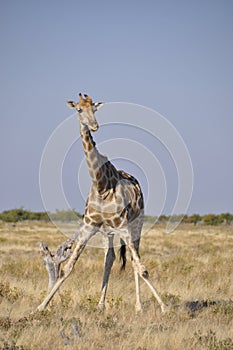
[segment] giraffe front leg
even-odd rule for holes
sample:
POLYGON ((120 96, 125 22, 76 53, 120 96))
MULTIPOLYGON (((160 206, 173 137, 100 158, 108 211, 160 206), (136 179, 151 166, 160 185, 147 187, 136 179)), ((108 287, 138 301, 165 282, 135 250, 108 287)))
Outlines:
POLYGON ((108 238, 108 247, 105 254, 105 261, 104 274, 101 292, 101 295, 100 300, 98 304, 98 310, 103 311, 105 308, 105 302, 108 284, 110 274, 112 266, 114 262, 115 258, 115 254, 113 246, 113 236, 112 236, 108 238))
POLYGON ((81 254, 87 243, 92 236, 97 232, 98 228, 89 225, 83 224, 80 229, 79 234, 77 239, 77 243, 66 264, 65 264, 63 269, 61 270, 60 275, 50 291, 49 292, 43 301, 37 308, 38 311, 43 311, 47 306, 66 279, 68 278, 74 267, 76 262, 81 254))

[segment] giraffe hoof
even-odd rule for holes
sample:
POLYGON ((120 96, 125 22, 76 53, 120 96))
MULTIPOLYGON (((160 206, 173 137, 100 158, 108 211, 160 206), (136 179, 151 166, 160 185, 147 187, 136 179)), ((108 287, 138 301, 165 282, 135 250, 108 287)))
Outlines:
POLYGON ((142 309, 141 305, 136 305, 135 308, 135 312, 136 316, 142 314, 142 309))
POLYGON ((149 274, 147 270, 145 270, 142 272, 142 276, 147 279, 148 277, 149 279, 149 274))
POLYGON ((167 305, 163 304, 162 306, 161 304, 161 312, 164 313, 168 312, 169 311, 169 307, 167 305))
POLYGON ((97 311, 99 312, 103 312, 105 309, 105 305, 101 303, 100 302, 96 308, 97 311))
POLYGON ((149 274, 147 270, 144 265, 141 265, 138 270, 140 276, 147 279, 149 276, 149 274))

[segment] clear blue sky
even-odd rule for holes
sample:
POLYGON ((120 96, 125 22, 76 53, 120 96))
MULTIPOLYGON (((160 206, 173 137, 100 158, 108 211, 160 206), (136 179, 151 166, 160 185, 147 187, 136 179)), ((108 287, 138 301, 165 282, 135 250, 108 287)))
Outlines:
MULTIPOLYGON (((177 0, 121 1, 24 1, 3 0, 0 4, 0 38, 1 42, 0 71, 0 93, 1 97, 0 118, 1 173, 0 194, 0 211, 21 206, 34 210, 44 210, 40 195, 38 178, 40 159, 44 146, 53 130, 71 114, 64 103, 68 99, 74 98, 79 91, 90 94, 95 100, 132 102, 155 109, 168 119, 177 129, 185 141, 190 153, 193 164, 195 178, 193 196, 188 213, 233 212, 233 163, 232 159, 233 139, 233 3, 229 0, 207 0, 183 1, 177 0)), ((73 198, 71 205, 82 212, 83 206, 76 197, 77 204, 73 198)), ((68 163, 72 173, 72 162, 68 163)))

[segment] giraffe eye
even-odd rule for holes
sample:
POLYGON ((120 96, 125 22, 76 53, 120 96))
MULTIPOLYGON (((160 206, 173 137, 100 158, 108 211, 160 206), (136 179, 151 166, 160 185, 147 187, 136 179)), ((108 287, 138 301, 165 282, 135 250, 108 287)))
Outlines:
POLYGON ((81 110, 83 109, 79 108, 76 110, 80 113, 83 111, 81 110))

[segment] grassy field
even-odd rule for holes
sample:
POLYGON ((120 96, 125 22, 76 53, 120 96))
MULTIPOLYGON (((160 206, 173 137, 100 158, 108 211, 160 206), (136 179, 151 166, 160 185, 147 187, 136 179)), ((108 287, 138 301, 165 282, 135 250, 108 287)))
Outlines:
POLYGON ((173 350, 194 349, 228 350, 233 348, 233 283, 232 279, 233 257, 233 228, 225 226, 217 227, 182 225, 171 235, 164 234, 164 227, 157 225, 142 237, 140 250, 142 259, 149 271, 151 279, 171 309, 165 314, 161 314, 160 309, 146 286, 141 282, 143 313, 136 316, 134 311, 135 293, 133 272, 129 256, 125 272, 119 272, 120 266, 117 259, 113 267, 107 298, 107 307, 105 313, 99 313, 95 308, 99 298, 102 279, 104 253, 102 249, 87 247, 76 265, 75 270, 62 287, 45 312, 31 314, 42 300, 46 293, 48 278, 39 250, 38 241, 47 242, 52 251, 66 239, 51 223, 28 222, 15 225, 0 222, 0 349, 8 350, 45 349, 79 349, 140 350, 169 349, 173 350), (78 327, 79 333, 73 331, 74 324, 78 327))

